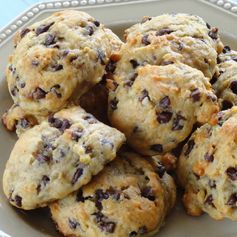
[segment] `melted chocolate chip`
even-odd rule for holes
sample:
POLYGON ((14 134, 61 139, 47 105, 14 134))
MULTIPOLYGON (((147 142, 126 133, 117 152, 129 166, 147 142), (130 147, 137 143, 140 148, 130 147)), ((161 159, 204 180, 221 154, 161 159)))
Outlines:
POLYGON ((197 88, 193 90, 192 89, 191 95, 190 95, 193 100, 193 102, 196 102, 200 100, 200 92, 198 88, 197 88))
POLYGON ((237 81, 232 81, 230 85, 230 88, 234 94, 237 94, 237 81))
POLYGON ((216 81, 217 83, 218 77, 216 75, 213 75, 212 80, 211 78, 210 83, 213 85, 216 81))
POLYGON ((32 95, 35 100, 37 100, 45 98, 45 97, 47 93, 42 89, 38 87, 37 87, 33 93, 32 95))
POLYGON ((237 168, 233 167, 229 167, 228 169, 227 167, 226 173, 228 176, 232 181, 236 181, 237 179, 237 168))
POLYGON ((70 228, 74 230, 81 225, 79 223, 76 219, 72 218, 74 219, 68 218, 68 223, 70 228))
POLYGON ((106 58, 105 54, 102 50, 98 49, 100 50, 97 50, 97 55, 99 62, 100 60, 101 65, 106 65, 106 61, 105 63, 106 58))
POLYGON ((152 151, 157 151, 155 152, 162 153, 163 151, 163 146, 160 144, 153 144, 155 145, 151 145, 150 148, 152 151))
POLYGON ((108 199, 109 197, 109 195, 106 191, 105 193, 102 189, 98 189, 95 191, 95 195, 96 199, 100 200, 100 201, 104 199, 108 199))
POLYGON ((173 120, 172 129, 173 131, 182 130, 184 126, 184 122, 186 119, 185 117, 180 114, 176 114, 176 116, 173 120))
POLYGON ((142 102, 147 96, 148 100, 150 100, 148 91, 145 89, 143 90, 142 90, 141 94, 138 99, 140 102, 142 102))
POLYGON ((38 195, 41 191, 43 187, 44 188, 50 180, 50 178, 48 176, 44 175, 41 180, 39 185, 37 187, 37 193, 38 195))
POLYGON ((158 163, 155 168, 156 173, 158 174, 161 179, 164 175, 166 171, 166 168, 160 163, 158 163))
POLYGON ((173 30, 166 28, 164 28, 162 29, 157 32, 156 31, 156 36, 161 36, 169 34, 173 32, 173 30))
POLYGON ((109 233, 113 233, 116 227, 116 223, 111 221, 108 221, 108 217, 107 217, 103 214, 100 212, 96 212, 96 213, 91 214, 95 216, 95 220, 96 222, 99 226, 101 230, 106 232, 109 233))
POLYGON ((48 31, 50 27, 55 23, 53 21, 52 23, 46 24, 44 24, 40 26, 36 29, 36 35, 38 35, 48 31))
POLYGON ((72 178, 71 183, 73 185, 76 183, 83 173, 83 169, 81 168, 77 168, 72 178))
POLYGON ((141 44, 148 45, 151 43, 148 38, 149 38, 149 35, 145 35, 144 37, 143 35, 141 42, 143 43, 141 44))
POLYGON ((76 197, 76 201, 79 202, 84 202, 85 200, 84 196, 83 198, 83 193, 82 189, 79 189, 77 192, 76 197))
POLYGON ((19 124, 22 128, 26 129, 30 127, 31 127, 31 125, 29 121, 25 118, 21 118, 23 119, 20 119, 19 124))
POLYGON ((192 139, 188 141, 186 151, 185 149, 184 155, 187 156, 189 155, 193 148, 195 144, 194 140, 192 139))
POLYGON ((25 28, 23 29, 22 29, 20 33, 20 37, 23 38, 26 34, 30 32, 30 29, 26 28, 25 28))
POLYGON ((134 69, 138 67, 139 65, 140 64, 136 61, 138 60, 132 59, 129 61, 134 69))
POLYGON ((209 180, 209 182, 208 183, 211 189, 215 189, 216 188, 216 184, 215 180, 209 180))
POLYGON ((15 85, 12 90, 11 88, 11 92, 10 90, 12 96, 16 96, 19 91, 19 90, 15 85))
POLYGON ((214 157, 213 154, 209 154, 208 152, 204 155, 204 159, 209 162, 213 162, 214 161, 214 157))
POLYGON ((96 20, 96 21, 93 22, 96 27, 99 27, 100 26, 100 22, 96 20))
POLYGON ((56 39, 55 35, 51 34, 48 34, 45 39, 44 43, 43 43, 45 46, 49 46, 53 44, 55 44, 55 39, 56 39))
POLYGON ((77 143, 82 136, 83 134, 83 129, 80 129, 80 128, 72 132, 71 136, 72 140, 76 141, 77 143))
POLYGON ((150 201, 154 201, 156 198, 151 187, 148 186, 144 188, 141 190, 141 196, 146 198, 150 200, 150 201))
POLYGON ((129 233, 129 237, 136 237, 137 236, 137 232, 135 231, 133 231, 129 233))
POLYGON ((148 231, 146 226, 143 226, 139 228, 138 233, 138 234, 142 235, 147 233, 148 231))
POLYGON ((22 197, 21 197, 18 195, 16 195, 15 198, 15 202, 18 207, 21 207, 22 205, 22 197))
POLYGON ((232 193, 227 202, 227 205, 234 206, 236 205, 237 199, 237 193, 232 193))
POLYGON ((205 199, 204 203, 208 205, 212 205, 211 206, 215 207, 213 203, 213 197, 214 196, 210 195, 205 199))
POLYGON ((217 40, 218 38, 218 28, 212 28, 208 33, 209 37, 210 37, 214 40, 217 40))
POLYGON ((169 107, 171 103, 170 98, 169 100, 169 96, 167 96, 163 97, 159 102, 159 106, 163 109, 165 109, 169 108, 169 107))
POLYGON ((91 36, 94 34, 94 30, 92 26, 88 26, 87 29, 88 35, 91 36))
POLYGON ((45 163, 46 163, 50 162, 51 158, 48 156, 46 156, 42 154, 38 154, 37 153, 36 158, 40 164, 45 163))
POLYGON ((116 97, 110 101, 110 106, 112 110, 116 110, 117 109, 117 105, 119 101, 118 101, 116 97))
POLYGON ((222 51, 224 54, 231 51, 231 48, 228 46, 224 46, 223 51, 222 51))
POLYGON ((227 100, 223 100, 222 103, 222 110, 226 110, 231 108, 233 106, 232 102, 231 102, 227 100))
POLYGON ((71 126, 71 122, 70 124, 69 120, 65 119, 60 120, 60 119, 52 117, 54 116, 49 116, 48 121, 51 124, 49 125, 58 129, 62 132, 63 132, 71 126))
POLYGON ((160 124, 164 124, 169 122, 171 120, 173 113, 169 111, 162 111, 164 112, 157 113, 157 120, 160 124))

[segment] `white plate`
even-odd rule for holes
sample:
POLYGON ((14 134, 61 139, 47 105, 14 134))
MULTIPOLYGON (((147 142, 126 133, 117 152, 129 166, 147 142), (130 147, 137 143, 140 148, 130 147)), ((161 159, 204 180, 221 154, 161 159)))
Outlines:
MULTIPOLYGON (((108 26, 118 34, 122 35, 123 30, 130 25, 141 19, 145 15, 155 16, 163 13, 180 12, 190 13, 198 15, 204 18, 210 24, 219 28, 222 33, 222 38, 225 43, 237 49, 237 5, 228 1, 218 0, 220 1, 212 0, 208 1, 200 0, 150 0, 144 1, 136 0, 83 0, 77 1, 54 2, 49 2, 36 5, 24 13, 6 27, 0 33, 0 56, 1 60, 0 67, 0 115, 10 106, 12 102, 7 89, 4 77, 4 71, 6 66, 7 58, 13 47, 12 38, 15 32, 18 28, 32 23, 46 17, 54 12, 64 8, 71 8, 83 10, 87 12, 108 26)), ((54 226, 50 220, 47 211, 43 210, 32 211, 30 212, 19 211, 9 205, 3 193, 1 183, 0 186, 0 237, 31 237, 60 236, 55 230, 54 226)), ((213 237, 237 237, 237 228, 236 223, 228 220, 220 221, 214 221, 206 215, 198 218, 193 218, 186 215, 179 204, 168 218, 165 226, 158 235, 160 237, 200 237, 204 236, 213 237)), ((0 176, 2 177, 3 170, 12 148, 16 140, 16 136, 6 131, 1 124, 0 127, 0 176)))

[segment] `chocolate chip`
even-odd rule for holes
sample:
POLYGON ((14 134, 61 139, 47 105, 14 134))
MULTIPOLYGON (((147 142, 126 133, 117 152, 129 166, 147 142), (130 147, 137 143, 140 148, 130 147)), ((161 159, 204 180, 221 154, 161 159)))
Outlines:
POLYGON ((36 155, 36 158, 40 164, 45 163, 47 163, 51 160, 49 156, 45 156, 45 155, 39 153, 39 154, 36 155))
POLYGON ((166 168, 160 163, 158 163, 155 168, 156 173, 158 174, 161 179, 164 175, 166 171, 166 168))
POLYGON ((84 147, 85 149, 85 153, 88 154, 92 153, 93 150, 91 146, 89 145, 88 145, 84 147))
POLYGON ((227 167, 226 173, 231 180, 233 181, 237 180, 237 169, 234 167, 229 167, 228 169, 227 167))
POLYGON ((88 114, 82 118, 87 121, 89 124, 93 124, 97 123, 97 122, 96 118, 92 115, 91 114, 88 114))
POLYGON ((171 103, 169 96, 167 96, 163 97, 159 102, 159 106, 163 109, 165 109, 169 108, 169 107, 171 103))
POLYGON ((171 120, 173 113, 169 111, 162 111, 164 112, 157 113, 157 120, 160 124, 164 124, 169 122, 171 120))
POLYGON ((19 124, 22 128, 26 129, 30 127, 31 127, 31 125, 29 121, 25 118, 21 118, 23 119, 20 119, 19 124))
POLYGON ((166 60, 162 62, 161 65, 165 66, 168 65, 174 64, 174 62, 172 61, 166 60))
POLYGON ((40 26, 36 29, 36 35, 38 35, 48 31, 50 27, 55 23, 53 21, 52 23, 46 24, 44 24, 40 26))
POLYGON ((204 155, 204 159, 209 162, 213 162, 214 161, 214 157, 213 154, 209 154, 208 152, 204 155))
POLYGON ((129 237, 136 237, 137 236, 137 232, 135 231, 133 231, 129 233, 129 237))
POLYGON ((8 68, 14 75, 16 71, 16 69, 17 68, 13 67, 12 63, 11 66, 10 64, 8 68))
POLYGON ((139 65, 140 64, 136 61, 138 60, 132 59, 129 61, 134 69, 138 67, 139 65))
POLYGON ((196 102, 200 100, 200 92, 198 88, 197 88, 193 90, 192 91, 190 96, 192 97, 194 103, 195 102, 196 102))
POLYGON ((45 98, 45 97, 47 93, 42 89, 38 87, 37 87, 33 93, 32 95, 35 100, 37 100, 45 98))
POLYGON ((143 226, 139 228, 138 233, 138 234, 142 235, 147 233, 148 231, 146 226, 143 226))
POLYGON ((78 128, 78 129, 72 132, 71 135, 72 140, 76 141, 77 143, 82 136, 83 134, 83 129, 78 128))
POLYGON ((109 197, 109 195, 106 191, 105 193, 102 189, 98 189, 95 191, 95 195, 96 199, 102 201, 104 199, 108 199, 109 197))
POLYGON ((11 88, 11 92, 10 90, 12 96, 16 96, 19 91, 19 90, 15 85, 12 90, 11 88))
POLYGON ((110 60, 106 66, 105 69, 107 73, 114 73, 114 72, 116 68, 116 62, 110 60))
POLYGON ((151 17, 143 17, 143 18, 141 22, 142 24, 146 22, 151 20, 153 18, 151 17))
POLYGON ((21 197, 18 195, 16 195, 15 198, 15 202, 18 207, 22 207, 22 197, 21 197))
POLYGON ((231 108, 233 106, 232 102, 231 102, 227 100, 223 100, 222 103, 222 110, 226 110, 231 108))
POLYGON ((223 117, 223 113, 221 112, 220 111, 217 115, 218 125, 221 126, 222 126, 224 122, 223 117))
POLYGON ((137 127, 136 125, 133 129, 133 133, 137 133, 139 129, 138 125, 137 127))
POLYGON ((116 97, 110 101, 110 106, 112 110, 116 110, 117 109, 117 105, 119 101, 118 101, 116 97))
POLYGON ((41 180, 39 185, 38 185, 36 189, 37 189, 37 193, 38 195, 41 191, 43 187, 44 188, 50 180, 50 178, 48 176, 44 175, 41 180))
POLYGON ((76 183, 83 173, 83 169, 81 168, 77 168, 72 178, 71 183, 73 185, 76 183))
POLYGON ((215 189, 216 188, 216 184, 215 180, 209 180, 209 182, 208 183, 211 189, 215 189))
POLYGON ((211 206, 215 207, 213 203, 213 197, 214 196, 210 195, 205 199, 204 203, 208 205, 212 205, 211 206))
POLYGON ((208 33, 209 37, 210 37, 214 40, 217 40, 218 38, 218 28, 212 28, 208 33))
POLYGON ((231 51, 231 48, 228 46, 224 46, 223 51, 222 51, 224 54, 231 51))
POLYGON ((55 86, 51 88, 50 91, 52 93, 55 95, 56 95, 57 98, 61 98, 62 96, 62 94, 58 92, 58 90, 55 86))
POLYGON ((189 140, 186 147, 187 147, 184 153, 185 156, 188 156, 192 150, 195 144, 194 140, 192 139, 190 140, 189 140))
POLYGON ((62 56, 63 57, 65 57, 69 54, 70 50, 68 49, 67 49, 63 51, 62 56))
POLYGON ((237 81, 232 81, 230 85, 230 88, 234 94, 237 94, 237 81))
POLYGON ((145 35, 144 37, 143 35, 141 42, 143 43, 141 44, 148 45, 151 43, 148 38, 149 38, 149 35, 145 35))
POLYGON ((92 26, 87 26, 87 31, 89 36, 92 36, 94 32, 94 30, 92 26))
POLYGON ((62 132, 63 132, 71 126, 71 122, 70 124, 69 120, 65 119, 60 120, 60 119, 52 117, 54 116, 49 116, 48 121, 52 127, 54 127, 58 129, 62 132))
POLYGON ((26 28, 25 28, 23 29, 22 29, 20 33, 20 37, 23 38, 26 34, 30 32, 30 29, 26 28))
POLYGON ((149 94, 147 90, 145 89, 143 89, 140 96, 139 97, 138 99, 141 103, 145 98, 149 98, 147 99, 150 100, 149 94))
POLYGON ((56 64, 52 66, 53 71, 56 72, 54 71, 59 71, 63 69, 63 65, 59 64, 56 64))
POLYGON ((173 119, 172 129, 173 131, 182 130, 184 126, 184 122, 186 121, 186 118, 180 114, 179 113, 175 115, 177 116, 173 119))
POLYGON ((237 200, 237 193, 232 193, 227 202, 227 205, 234 206, 236 204, 237 200))
POLYGON ((109 233, 113 233, 116 227, 116 223, 111 221, 108 221, 108 218, 100 212, 96 212, 96 213, 91 214, 95 216, 95 220, 96 222, 99 226, 101 230, 106 232, 109 233))
POLYGON ((147 186, 148 187, 144 187, 141 191, 141 196, 146 198, 150 200, 150 201, 154 201, 156 198, 151 187, 147 186))
POLYGON ((102 223, 101 226, 102 231, 104 231, 108 233, 113 233, 116 227, 116 224, 115 223, 110 221, 111 222, 102 223))
POLYGON ((72 218, 74 219, 68 218, 69 227, 74 230, 81 225, 79 223, 76 219, 72 218))
POLYGON ((105 63, 106 59, 106 56, 104 52, 102 50, 98 49, 97 51, 97 55, 99 62, 100 60, 101 65, 106 65, 106 61, 105 63))
POLYGON ((162 153, 163 151, 163 146, 160 144, 153 144, 155 145, 151 145, 150 148, 152 151, 157 151, 155 152, 162 153))
POLYGON ((137 73, 134 73, 132 77, 129 79, 125 81, 125 85, 131 87, 136 79, 138 75, 137 73))
POLYGON ((79 202, 84 202, 85 200, 84 196, 83 198, 83 193, 82 189, 79 189, 76 194, 76 201, 79 202))
POLYGON ((237 57, 236 56, 232 56, 231 59, 232 60, 236 62, 237 62, 237 57))
POLYGON ((106 194, 107 193, 111 196, 112 196, 113 199, 118 200, 120 199, 121 193, 120 191, 115 189, 111 187, 110 188, 106 190, 106 194))
POLYGON ((44 43, 42 43, 46 46, 49 46, 55 43, 55 39, 56 39, 55 35, 51 34, 48 34, 45 39, 44 43))
POLYGON ((206 23, 207 28, 210 29, 211 29, 211 28, 210 24, 206 23))
POLYGON ((96 21, 93 22, 96 27, 99 27, 100 26, 100 22, 96 20, 96 21))
POLYGON ((156 31, 156 36, 161 36, 169 34, 175 31, 172 30, 167 28, 164 28, 162 29, 157 32, 156 31))
POLYGON ((213 85, 216 81, 217 83, 218 77, 216 75, 213 75, 212 80, 211 78, 210 83, 213 85))

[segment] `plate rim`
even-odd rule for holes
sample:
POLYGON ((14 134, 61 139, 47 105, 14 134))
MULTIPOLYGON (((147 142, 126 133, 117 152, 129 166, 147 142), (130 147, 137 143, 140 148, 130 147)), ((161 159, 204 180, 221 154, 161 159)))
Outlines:
MULTIPOLYGON (((18 30, 26 25, 32 18, 36 17, 45 11, 51 11, 56 9, 61 10, 68 9, 76 7, 81 7, 81 9, 88 7, 92 8, 99 7, 104 7, 113 5, 114 6, 123 4, 135 4, 141 2, 149 2, 162 1, 160 0, 69 0, 65 1, 61 0, 55 1, 50 1, 41 2, 34 4, 20 14, 7 24, 7 25, 0 29, 0 47, 2 47, 7 40, 11 38, 18 30)), ((203 2, 216 8, 223 12, 223 11, 230 14, 237 16, 237 2, 233 2, 230 0, 197 0, 195 1, 203 2)))

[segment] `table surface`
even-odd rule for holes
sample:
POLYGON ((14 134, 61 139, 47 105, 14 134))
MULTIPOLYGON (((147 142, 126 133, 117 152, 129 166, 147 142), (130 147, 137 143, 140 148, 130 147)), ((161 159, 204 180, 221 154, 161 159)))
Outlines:
MULTIPOLYGON (((0 0, 1 7, 0 12, 0 29, 5 26, 5 25, 16 17, 22 12, 28 8, 32 5, 39 2, 43 2, 47 0, 0 0)), ((237 2, 237 0, 231 0, 229 1, 233 1, 237 2)))

